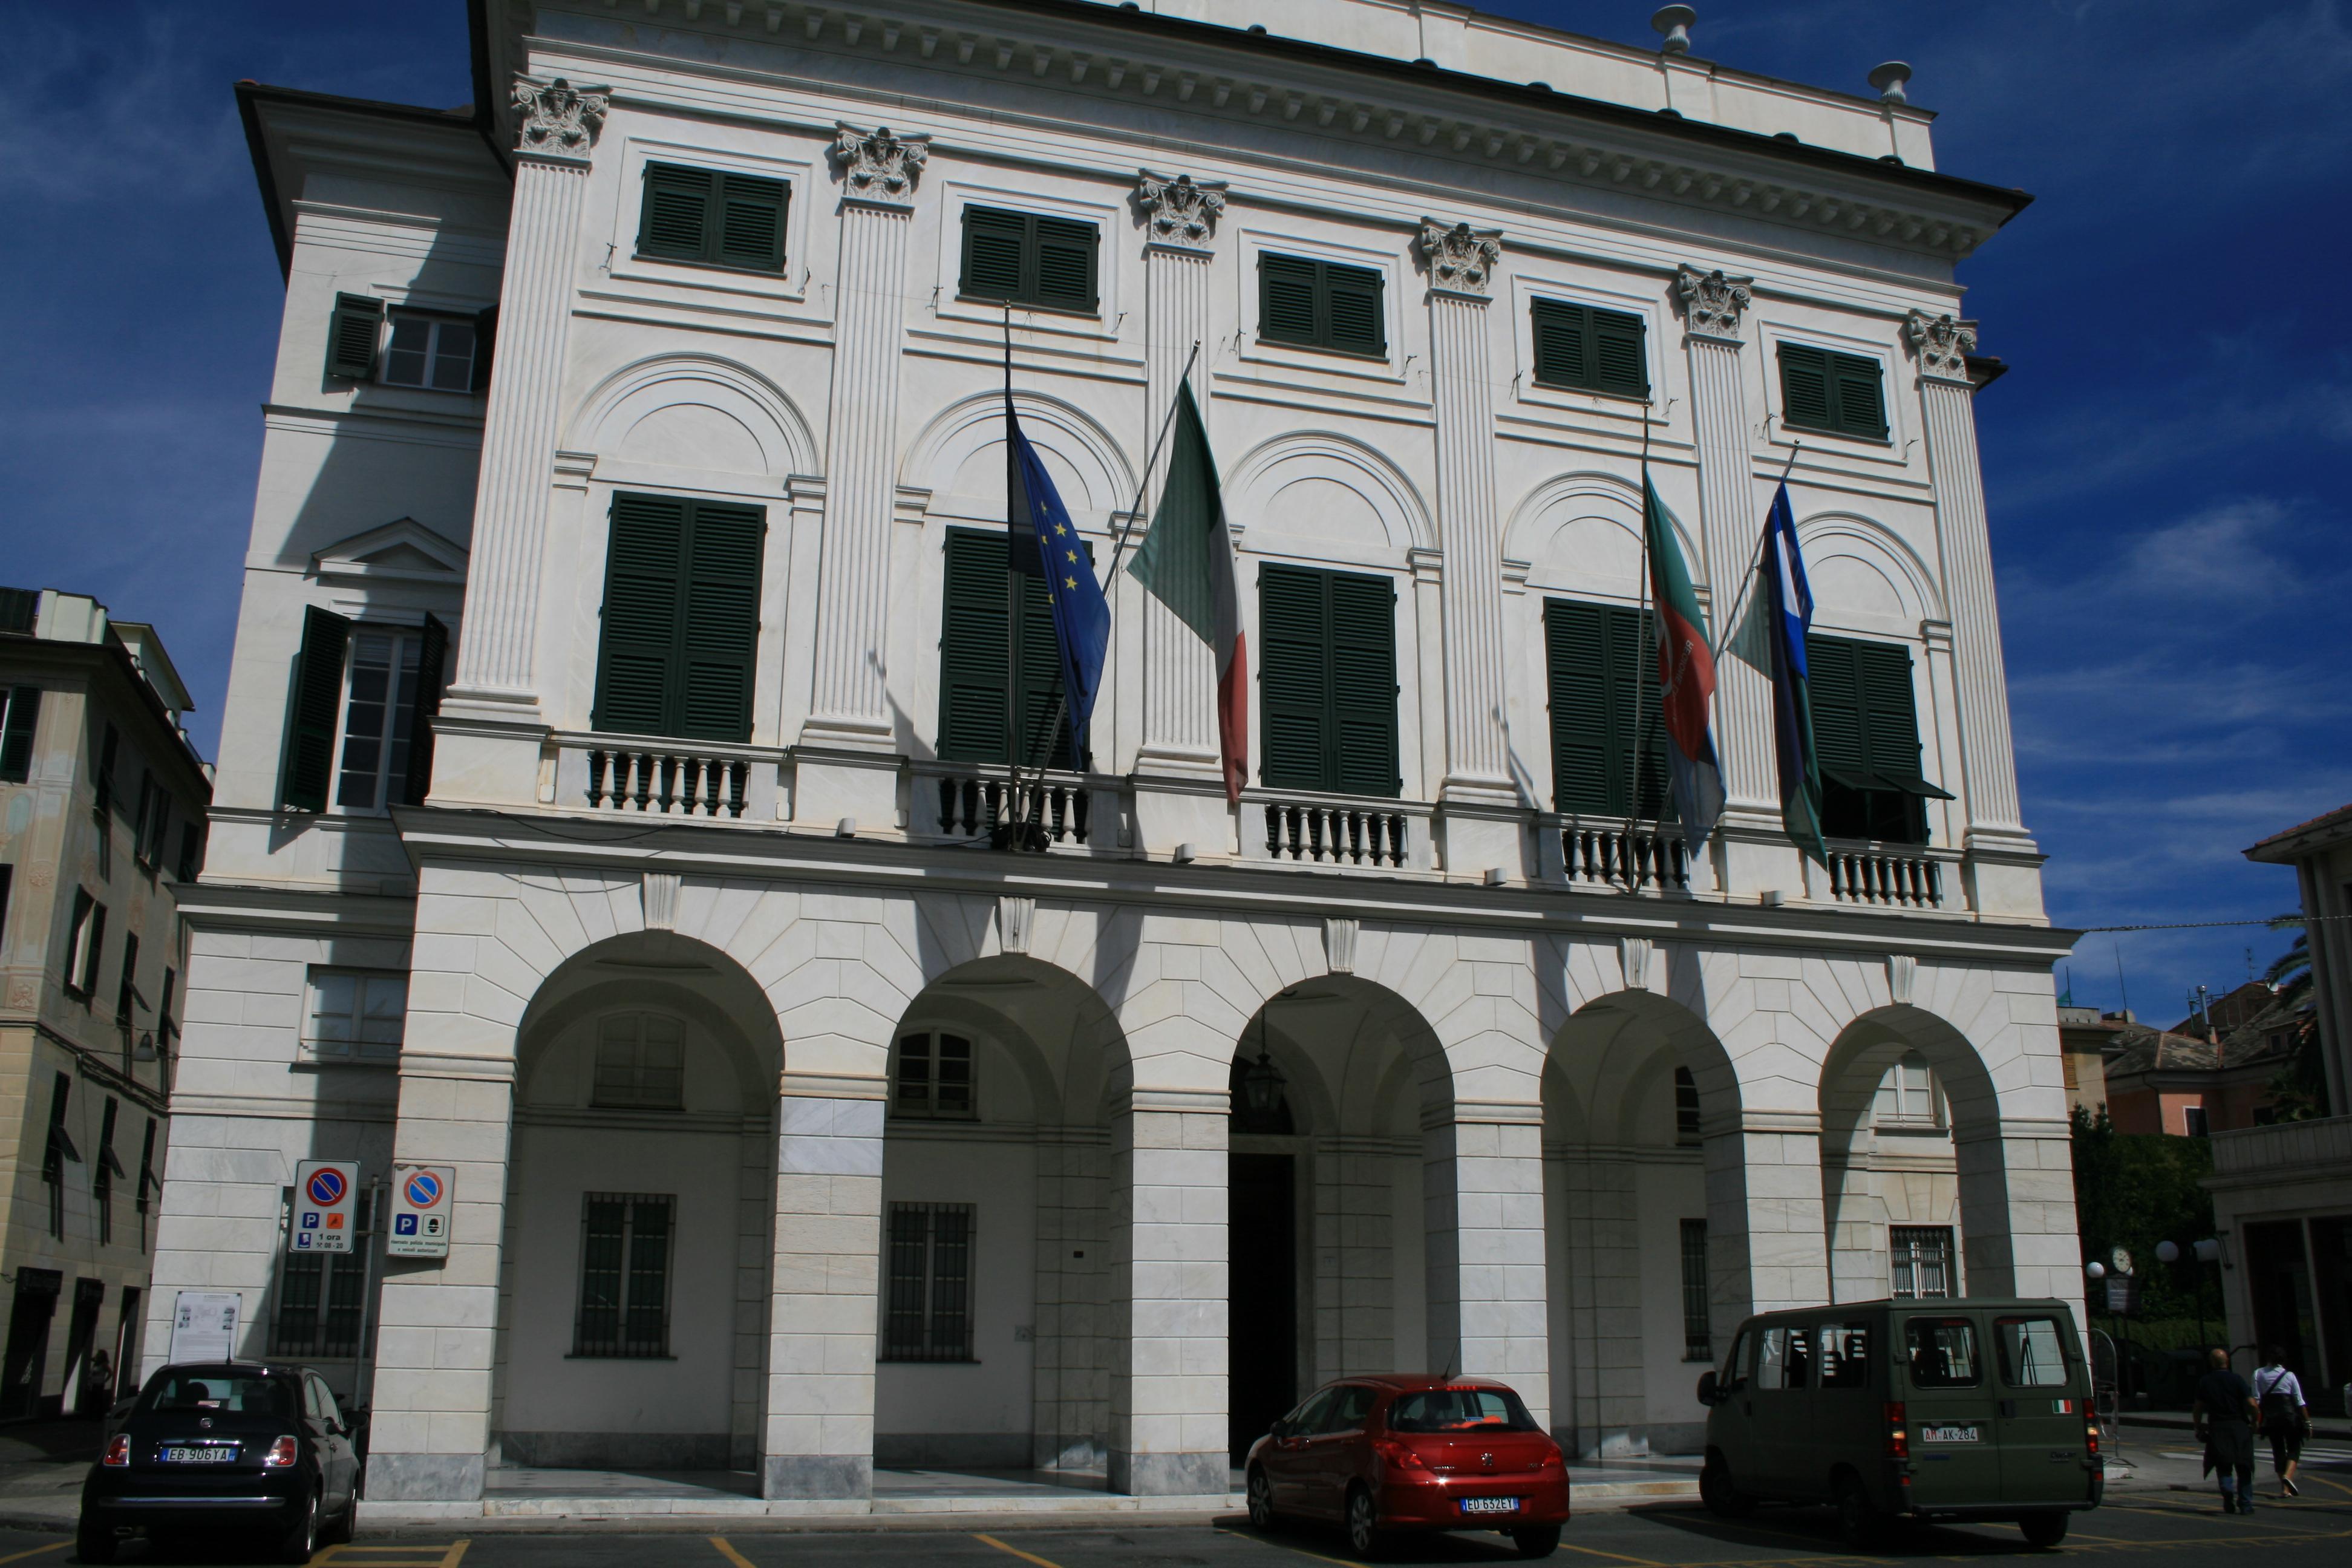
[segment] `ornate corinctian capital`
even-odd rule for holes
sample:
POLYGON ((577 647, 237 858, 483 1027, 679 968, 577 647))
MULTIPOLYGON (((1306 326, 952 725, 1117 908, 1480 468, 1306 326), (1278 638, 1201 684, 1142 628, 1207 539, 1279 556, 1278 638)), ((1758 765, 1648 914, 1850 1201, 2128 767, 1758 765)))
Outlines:
POLYGON ((1158 175, 1148 170, 1140 170, 1133 199, 1146 218, 1151 238, 1158 242, 1204 248, 1213 237, 1215 225, 1225 205, 1229 187, 1223 182, 1196 183, 1188 174, 1171 178, 1158 175))
POLYGON ((1916 309, 1910 311, 1905 326, 1905 336, 1912 344, 1924 374, 1963 383, 1970 380, 1966 361, 1978 343, 1978 322, 1956 319, 1948 313, 1935 317, 1916 309))
POLYGON ((1683 301, 1686 323, 1692 331, 1712 336, 1737 337, 1744 313, 1752 303, 1752 277, 1728 277, 1719 268, 1704 272, 1685 264, 1678 268, 1675 287, 1676 296, 1683 301))
POLYGON ((1500 230, 1473 230, 1465 221, 1448 226, 1440 221, 1424 217, 1419 237, 1434 287, 1484 298, 1490 290, 1493 269, 1501 259, 1500 230))
POLYGON ((849 195, 877 201, 904 202, 911 196, 929 156, 929 137, 900 137, 885 125, 869 133, 840 122, 832 153, 841 165, 845 184, 849 195))
POLYGON ((575 86, 563 78, 543 79, 518 74, 512 90, 512 105, 522 116, 517 146, 518 151, 585 159, 594 145, 610 108, 609 86, 575 86))

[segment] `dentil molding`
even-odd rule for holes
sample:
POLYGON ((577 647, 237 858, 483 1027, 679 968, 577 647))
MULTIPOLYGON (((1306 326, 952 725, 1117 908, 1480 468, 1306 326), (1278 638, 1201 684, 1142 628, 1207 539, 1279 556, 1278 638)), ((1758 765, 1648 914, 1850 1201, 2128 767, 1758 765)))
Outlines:
POLYGON ((1167 178, 1141 169, 1133 198, 1146 218, 1151 239, 1162 243, 1205 248, 1213 237, 1216 224, 1225 206, 1229 187, 1224 182, 1195 182, 1188 174, 1167 178))
POLYGON ((1737 338, 1746 311, 1752 305, 1752 277, 1729 277, 1720 268, 1705 272, 1684 264, 1678 268, 1675 286, 1675 294, 1683 302, 1686 323, 1692 331, 1713 336, 1737 338))
POLYGON ((1909 312, 1904 330, 1906 340, 1911 342, 1924 374, 1961 382, 1969 381, 1965 359, 1978 345, 1978 321, 1956 319, 1948 313, 1934 316, 1916 309, 1909 312))
POLYGON ((512 90, 512 105, 521 115, 517 151, 584 159, 594 145, 610 109, 611 89, 604 85, 575 87, 565 78, 544 79, 518 74, 512 90))
POLYGON ((1434 286, 1462 294, 1483 297, 1489 293, 1493 268, 1498 264, 1501 253, 1501 232, 1497 229, 1474 230, 1465 221, 1448 226, 1439 220, 1423 217, 1419 240, 1434 286))
POLYGON ((870 200, 902 203, 911 197, 929 157, 929 136, 898 136, 885 125, 869 133, 838 122, 833 154, 841 166, 845 185, 851 195, 870 200))

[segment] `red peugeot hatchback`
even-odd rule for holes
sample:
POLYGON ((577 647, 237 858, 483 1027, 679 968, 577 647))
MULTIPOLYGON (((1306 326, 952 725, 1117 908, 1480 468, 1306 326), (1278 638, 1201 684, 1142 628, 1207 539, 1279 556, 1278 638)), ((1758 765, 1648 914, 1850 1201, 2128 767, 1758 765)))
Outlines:
POLYGON ((1563 1454, 1509 1387, 1486 1379, 1399 1374, 1350 1379, 1326 1386, 1281 1420, 1251 1447, 1246 1462, 1247 1509, 1254 1526, 1269 1531, 1294 1518, 1342 1521, 1354 1552, 1367 1557, 1380 1552, 1393 1531, 1492 1530, 1510 1536, 1525 1558, 1551 1555, 1570 1514, 1570 1488, 1563 1454))

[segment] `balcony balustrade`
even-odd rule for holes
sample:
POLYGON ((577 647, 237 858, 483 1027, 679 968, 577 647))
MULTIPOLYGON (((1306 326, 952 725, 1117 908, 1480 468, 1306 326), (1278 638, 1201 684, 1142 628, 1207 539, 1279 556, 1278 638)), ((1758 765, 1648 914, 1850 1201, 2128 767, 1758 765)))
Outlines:
POLYGON ((1689 890, 1688 848, 1678 826, 1653 822, 1544 814, 1538 819, 1548 880, 1555 878, 1574 888, 1607 889, 1641 893, 1676 893, 1689 890), (1549 851, 1555 844, 1559 853, 1557 869, 1552 867, 1549 851))
POLYGON ((1815 884, 1812 896, 1841 903, 1885 909, 1942 910, 1945 906, 1944 864, 1958 858, 1952 852, 1913 847, 1830 840, 1826 868, 1807 862, 1807 878, 1815 884))
POLYGON ((552 805, 605 814, 669 816, 710 821, 775 822, 776 776, 782 753, 772 749, 595 734, 559 735, 552 805))
POLYGON ((1030 823, 1037 841, 1045 848, 1099 851, 1117 847, 1121 783, 1094 775, 1050 771, 1041 776, 1025 772, 1017 788, 1008 781, 1003 769, 928 763, 913 767, 908 805, 909 834, 918 838, 968 840, 987 838, 1015 823, 1030 823))
POLYGON ((1247 791, 1240 806, 1241 852, 1244 860, 1307 864, 1337 868, 1397 871, 1428 870, 1431 867, 1429 823, 1433 809, 1426 804, 1282 792, 1247 791))

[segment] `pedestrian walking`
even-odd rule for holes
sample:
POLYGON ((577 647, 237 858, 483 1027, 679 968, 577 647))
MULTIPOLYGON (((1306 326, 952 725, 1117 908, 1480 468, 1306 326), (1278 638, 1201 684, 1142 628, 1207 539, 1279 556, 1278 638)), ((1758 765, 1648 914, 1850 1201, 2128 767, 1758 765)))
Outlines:
POLYGON ((2198 1382, 2191 1411, 2198 1433, 2204 1442, 2206 1470, 2217 1473, 2224 1513, 2250 1514, 2253 1511, 2252 1476, 2255 1460, 2254 1428, 2259 1408, 2247 1381, 2231 1369, 2227 1351, 2216 1347, 2210 1353, 2210 1369, 2198 1382))
POLYGON ((2300 1496, 2294 1479, 2302 1446, 2311 1431, 2309 1410, 2296 1373, 2284 1365, 2283 1353, 2277 1345, 2266 1345, 2263 1351, 2263 1361, 2252 1378, 2252 1388, 2260 1414, 2261 1430, 2270 1439, 2273 1466, 2285 1496, 2300 1496))

